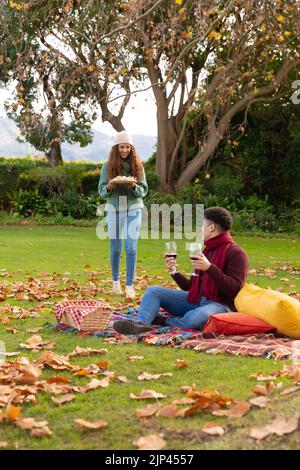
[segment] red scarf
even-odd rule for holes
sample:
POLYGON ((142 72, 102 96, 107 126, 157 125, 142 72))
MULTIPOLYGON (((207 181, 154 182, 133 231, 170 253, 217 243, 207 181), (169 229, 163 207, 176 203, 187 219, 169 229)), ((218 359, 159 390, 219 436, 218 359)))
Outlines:
MULTIPOLYGON (((195 304, 199 304, 202 296, 203 296, 210 300, 219 301, 218 294, 219 289, 218 287, 208 274, 197 269, 195 270, 196 276, 192 276, 192 283, 187 298, 190 303, 195 304), (201 284, 201 290, 200 287, 200 282, 201 284)), ((218 267, 219 267, 223 272, 227 256, 228 249, 234 242, 229 232, 225 232, 206 241, 205 244, 206 247, 202 253, 210 260, 210 262, 218 267), (212 253, 211 257, 207 256, 212 253)))

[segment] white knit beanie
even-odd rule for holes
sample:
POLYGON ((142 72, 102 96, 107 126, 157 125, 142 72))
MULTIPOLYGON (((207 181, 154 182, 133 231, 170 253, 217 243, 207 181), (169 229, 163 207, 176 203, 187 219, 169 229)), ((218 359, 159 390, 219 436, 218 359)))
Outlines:
POLYGON ((122 131, 117 134, 116 134, 115 138, 114 143, 113 145, 126 144, 134 145, 133 144, 132 138, 126 131, 122 131))

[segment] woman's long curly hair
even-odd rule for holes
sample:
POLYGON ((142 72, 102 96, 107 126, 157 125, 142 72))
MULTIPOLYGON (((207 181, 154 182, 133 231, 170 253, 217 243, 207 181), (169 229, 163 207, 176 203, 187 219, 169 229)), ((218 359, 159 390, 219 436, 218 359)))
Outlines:
MULTIPOLYGON (((121 163, 122 159, 118 149, 118 145, 114 145, 111 150, 108 159, 107 174, 109 179, 112 179, 117 176, 121 175, 121 163)), ((142 162, 138 155, 134 146, 131 146, 131 150, 129 154, 130 158, 130 172, 132 176, 136 178, 137 182, 141 181, 143 167, 142 162)))

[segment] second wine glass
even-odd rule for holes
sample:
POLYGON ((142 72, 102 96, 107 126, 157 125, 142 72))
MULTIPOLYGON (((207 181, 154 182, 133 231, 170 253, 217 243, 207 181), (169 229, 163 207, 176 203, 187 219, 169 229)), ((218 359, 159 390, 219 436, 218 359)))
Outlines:
MULTIPOLYGON (((192 261, 197 259, 197 258, 201 253, 202 246, 201 243, 191 243, 189 246, 189 252, 190 258, 192 261)), ((197 276, 198 274, 197 275, 194 271, 192 274, 192 276, 197 276)))

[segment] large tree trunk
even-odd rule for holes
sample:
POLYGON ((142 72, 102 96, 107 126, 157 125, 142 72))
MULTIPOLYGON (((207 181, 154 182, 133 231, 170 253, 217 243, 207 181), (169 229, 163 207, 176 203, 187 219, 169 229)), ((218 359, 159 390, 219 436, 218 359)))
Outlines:
POLYGON ((63 162, 61 148, 61 144, 59 143, 54 143, 48 152, 46 152, 46 157, 48 161, 52 167, 56 167, 60 165, 63 165, 63 162))
POLYGON ((157 109, 157 145, 156 168, 156 172, 160 181, 160 191, 170 193, 174 192, 175 189, 173 184, 173 180, 170 181, 169 174, 170 162, 172 157, 173 151, 176 146, 176 135, 174 127, 172 125, 172 118, 170 119, 168 115, 168 110, 169 106, 165 90, 160 87, 157 72, 153 62, 146 57, 145 59, 147 66, 150 80, 153 86, 153 93, 155 98, 157 109))
POLYGON ((172 193, 175 189, 169 176, 169 170, 171 157, 174 149, 176 145, 176 140, 173 135, 170 123, 166 113, 162 109, 160 113, 161 106, 158 106, 157 119, 158 138, 157 143, 156 173, 159 177, 160 181, 160 191, 165 192, 172 193))
POLYGON ((207 144, 203 150, 199 150, 197 154, 189 164, 185 167, 180 176, 176 184, 176 190, 180 190, 184 185, 190 182, 194 178, 201 167, 203 167, 208 160, 218 147, 220 140, 221 142, 221 137, 216 134, 212 135, 207 144))

